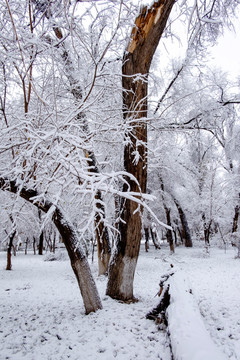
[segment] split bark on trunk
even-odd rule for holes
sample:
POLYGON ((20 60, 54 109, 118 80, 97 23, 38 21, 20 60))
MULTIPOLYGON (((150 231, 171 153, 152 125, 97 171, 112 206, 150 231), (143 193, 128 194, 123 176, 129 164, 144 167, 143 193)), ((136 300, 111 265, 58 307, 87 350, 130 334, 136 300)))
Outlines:
POLYGON ((192 241, 190 232, 187 220, 185 213, 179 203, 175 198, 174 200, 175 204, 177 208, 182 227, 182 236, 184 240, 185 247, 192 247, 192 241))
POLYGON ((39 209, 46 213, 51 209, 52 210, 52 219, 60 234, 66 247, 71 263, 72 268, 76 276, 82 296, 86 312, 86 314, 90 313, 102 308, 101 301, 93 278, 91 272, 86 256, 82 247, 78 240, 77 234, 72 224, 68 221, 59 207, 53 205, 51 201, 45 200, 42 202, 33 200, 39 195, 36 190, 18 187, 16 181, 9 181, 4 178, 0 178, 0 189, 9 191, 13 193, 17 194, 34 205, 39 209))
MULTIPOLYGON (((124 183, 123 188, 124 193, 130 191, 139 193, 139 197, 146 192, 147 176, 147 152, 146 148, 147 142, 147 107, 148 75, 152 59, 166 24, 168 18, 175 0, 161 0, 156 2, 150 7, 145 7, 141 9, 139 16, 135 19, 135 24, 132 30, 130 41, 123 57, 122 74, 123 100, 123 116, 128 129, 125 135, 124 160, 124 167, 127 172, 135 177, 136 181, 131 178, 127 179, 128 183, 124 183)), ((137 260, 139 253, 141 237, 141 214, 142 210, 137 203, 128 199, 122 199, 120 209, 120 214, 121 220, 118 227, 119 233, 116 240, 116 244, 114 253, 110 262, 108 283, 107 288, 107 295, 125 301, 133 299, 133 282, 137 260)))

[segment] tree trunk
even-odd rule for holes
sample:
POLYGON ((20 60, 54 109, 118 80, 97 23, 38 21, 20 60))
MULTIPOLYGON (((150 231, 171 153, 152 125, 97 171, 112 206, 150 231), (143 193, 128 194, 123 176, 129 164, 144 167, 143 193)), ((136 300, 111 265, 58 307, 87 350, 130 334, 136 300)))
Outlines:
POLYGON ((98 210, 95 215, 95 227, 97 243, 98 259, 98 274, 101 275, 106 275, 108 272, 108 267, 111 254, 111 248, 108 230, 104 223, 105 217, 105 210, 102 199, 101 193, 102 192, 98 191, 95 197, 96 201, 96 206, 98 210))
MULTIPOLYGON (((140 194, 146 192, 147 176, 147 152, 146 148, 147 140, 147 104, 148 74, 153 56, 166 25, 166 23, 175 0, 161 0, 156 2, 150 7, 145 7, 140 11, 140 15, 136 18, 134 26, 132 30, 130 41, 123 57, 122 74, 123 100, 123 117, 128 129, 125 134, 124 161, 124 168, 128 173, 132 175, 128 180, 128 184, 124 182, 123 189, 124 192, 132 191, 140 194)), ((116 245, 114 253, 110 262, 108 283, 107 288, 107 295, 124 301, 133 299, 133 282, 137 260, 139 253, 141 237, 141 226, 142 228, 141 216, 142 208, 136 203, 128 199, 122 199, 121 203, 120 212, 119 233, 116 240, 116 245)))
POLYGON ((27 255, 27 251, 29 240, 27 236, 25 243, 25 255, 27 255))
POLYGON ((205 243, 207 246, 210 245, 210 240, 211 228, 212 220, 210 220, 208 224, 206 221, 206 219, 205 214, 202 214, 203 225, 204 229, 204 239, 205 243))
POLYGON ((43 250, 44 238, 44 234, 42 230, 39 237, 38 253, 38 255, 43 255, 43 250))
MULTIPOLYGON (((174 243, 173 238, 172 231, 168 229, 166 233, 167 240, 169 244, 171 253, 174 253, 174 243)), ((167 226, 168 224, 171 228, 171 216, 170 214, 171 210, 164 204, 165 214, 166 214, 167 226)))
POLYGON ((179 203, 175 198, 174 200, 175 204, 177 208, 182 227, 182 236, 184 239, 185 247, 192 247, 192 241, 190 232, 187 220, 185 213, 179 203))
POLYGON ((78 239, 76 231, 72 224, 67 220, 60 208, 54 205, 51 201, 44 199, 43 203, 39 201, 34 201, 39 195, 36 190, 24 188, 24 187, 18 188, 16 181, 9 181, 4 178, 0 178, 0 189, 9 191, 13 193, 17 194, 34 205, 39 209, 46 213, 51 209, 53 212, 52 219, 60 234, 66 247, 71 263, 72 268, 76 276, 82 296, 86 312, 86 314, 90 313, 102 308, 101 301, 85 254, 83 249, 78 239))
POLYGON ((238 226, 239 211, 239 207, 238 204, 235 208, 234 216, 233 220, 232 233, 237 232, 238 226))
POLYGON ((36 239, 34 235, 33 240, 33 250, 35 256, 36 254, 36 239))
MULTIPOLYGON (((166 219, 167 225, 169 225, 171 228, 171 218, 170 211, 171 211, 166 204, 165 199, 165 188, 163 180, 161 176, 159 176, 161 190, 162 192, 162 198, 164 210, 166 215, 166 219)), ((171 253, 174 253, 174 243, 173 238, 172 231, 168 229, 166 233, 167 241, 169 244, 171 253)))
POLYGON ((154 230, 151 226, 150 230, 153 243, 155 247, 155 249, 159 249, 161 248, 160 245, 159 241, 158 241, 156 229, 154 230))
POLYGON ((7 263, 6 270, 10 270, 12 269, 11 254, 13 245, 13 241, 16 234, 16 230, 13 230, 9 237, 9 242, 7 250, 7 263))
POLYGON ((149 248, 149 229, 148 227, 144 227, 145 239, 145 251, 148 252, 149 248))

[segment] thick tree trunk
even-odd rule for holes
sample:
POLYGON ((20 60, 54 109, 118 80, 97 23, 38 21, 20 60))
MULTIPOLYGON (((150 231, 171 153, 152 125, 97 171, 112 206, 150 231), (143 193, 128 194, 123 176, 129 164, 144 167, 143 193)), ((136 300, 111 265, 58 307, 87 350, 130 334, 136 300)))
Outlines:
MULTIPOLYGON (((147 176, 147 153, 146 149, 147 139, 147 104, 148 74, 153 56, 166 25, 166 23, 175 0, 161 0, 156 2, 150 7, 144 7, 135 21, 135 24, 132 30, 130 41, 123 57, 122 74, 123 100, 123 112, 124 120, 129 130, 125 133, 124 162, 124 167, 127 172, 135 177, 136 181, 131 178, 123 186, 123 192, 132 191, 140 194, 146 192, 147 176)), ((119 230, 119 234, 116 241, 116 245, 114 253, 110 262, 108 283, 107 288, 107 294, 112 297, 122 300, 128 300, 133 299, 133 282, 136 265, 140 247, 142 222, 141 221, 141 214, 142 210, 137 203, 128 199, 121 200, 119 230)))
POLYGON ((186 247, 192 247, 192 241, 190 232, 187 220, 185 213, 179 203, 175 198, 174 200, 175 204, 178 210, 179 216, 181 222, 182 228, 182 236, 184 240, 185 246, 186 247))
POLYGON ((38 197, 37 191, 31 189, 27 189, 23 187, 19 188, 17 185, 16 181, 9 181, 4 178, 0 178, 0 189, 9 191, 18 195, 35 205, 39 209, 46 213, 51 209, 53 210, 52 214, 52 219, 60 234, 66 247, 71 263, 72 268, 76 276, 82 296, 85 308, 87 314, 102 308, 101 302, 86 256, 82 247, 78 239, 77 234, 72 224, 66 218, 60 208, 54 205, 49 201, 45 199, 44 202, 34 201, 34 198, 38 197))

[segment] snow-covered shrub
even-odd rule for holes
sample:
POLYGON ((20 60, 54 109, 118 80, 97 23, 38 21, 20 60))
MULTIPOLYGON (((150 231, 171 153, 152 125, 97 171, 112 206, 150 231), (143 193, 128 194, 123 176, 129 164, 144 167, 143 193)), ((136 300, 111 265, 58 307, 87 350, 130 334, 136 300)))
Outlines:
POLYGON ((68 260, 68 256, 66 251, 61 251, 63 250, 59 251, 58 251, 54 253, 47 253, 44 257, 44 261, 63 261, 68 260))

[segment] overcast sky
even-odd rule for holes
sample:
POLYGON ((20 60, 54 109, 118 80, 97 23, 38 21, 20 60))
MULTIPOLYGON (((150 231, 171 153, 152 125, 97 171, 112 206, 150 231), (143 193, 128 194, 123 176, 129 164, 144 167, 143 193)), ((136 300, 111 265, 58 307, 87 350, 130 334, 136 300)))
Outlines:
POLYGON ((219 43, 213 51, 217 63, 224 71, 229 72, 230 75, 240 77, 240 27, 236 28, 236 33, 227 31, 224 36, 219 39, 219 43))

